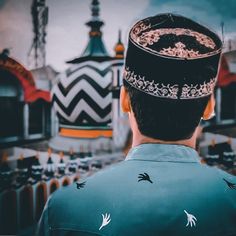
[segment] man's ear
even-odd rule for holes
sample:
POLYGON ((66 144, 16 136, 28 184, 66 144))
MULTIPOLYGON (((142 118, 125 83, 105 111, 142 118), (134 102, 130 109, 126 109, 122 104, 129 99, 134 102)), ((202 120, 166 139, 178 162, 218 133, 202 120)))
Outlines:
POLYGON ((203 118, 204 120, 208 120, 212 118, 214 116, 212 116, 214 113, 215 103, 215 99, 213 93, 210 98, 204 111, 202 119, 203 118))
POLYGON ((124 86, 121 87, 120 96, 120 104, 123 112, 126 113, 131 112, 131 109, 129 96, 127 91, 124 87, 124 86))

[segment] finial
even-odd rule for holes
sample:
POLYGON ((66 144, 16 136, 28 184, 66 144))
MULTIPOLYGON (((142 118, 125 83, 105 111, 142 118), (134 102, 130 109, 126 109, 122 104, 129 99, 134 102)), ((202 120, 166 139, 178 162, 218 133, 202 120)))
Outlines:
POLYGON ((232 138, 230 136, 227 141, 227 142, 230 146, 232 143, 232 138))
POLYGON ((80 145, 80 152, 83 153, 84 151, 84 146, 82 145, 80 145))
POLYGON ((116 44, 114 49, 115 53, 115 58, 123 59, 124 58, 124 54, 125 48, 122 42, 121 37, 121 31, 119 28, 118 36, 118 40, 117 44, 116 44))
POLYGON ((24 158, 23 154, 21 153, 19 157, 19 159, 21 162, 24 158))
POLYGON ((214 147, 216 143, 215 144, 215 139, 212 139, 211 142, 211 146, 213 146, 214 147))
POLYGON ((48 148, 48 156, 50 157, 52 153, 52 149, 50 148, 48 148))
POLYGON ((73 155, 74 153, 74 149, 71 147, 69 151, 70 155, 73 155))
POLYGON ((93 20, 97 20, 99 16, 99 12, 100 10, 99 5, 99 1, 97 0, 93 0, 91 6, 93 20))
POLYGON ((121 38, 121 32, 122 34, 121 29, 119 29, 118 34, 118 43, 122 43, 121 38))
POLYGON ((62 151, 59 152, 60 159, 63 159, 64 155, 64 152, 62 151))
POLYGON ((2 163, 6 163, 8 160, 8 156, 7 152, 3 152, 2 161, 2 163))

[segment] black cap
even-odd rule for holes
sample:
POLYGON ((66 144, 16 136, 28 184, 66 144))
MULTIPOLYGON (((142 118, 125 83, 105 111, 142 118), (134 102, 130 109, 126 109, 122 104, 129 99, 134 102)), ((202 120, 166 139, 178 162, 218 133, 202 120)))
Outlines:
POLYGON ((218 66, 222 49, 222 43, 219 37, 213 32, 207 28, 197 23, 192 20, 182 16, 173 14, 160 14, 140 21, 135 24, 130 31, 129 36, 129 41, 126 58, 124 78, 130 85, 137 89, 150 95, 162 98, 177 99, 195 99, 208 96, 213 92, 216 81, 218 66))

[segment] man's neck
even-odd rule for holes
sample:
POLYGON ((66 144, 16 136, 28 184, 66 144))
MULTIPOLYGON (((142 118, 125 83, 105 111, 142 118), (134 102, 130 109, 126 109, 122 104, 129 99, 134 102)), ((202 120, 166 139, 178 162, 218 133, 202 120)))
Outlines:
POLYGON ((130 112, 129 114, 129 118, 133 135, 132 147, 138 146, 138 145, 146 143, 152 143, 167 144, 171 144, 182 145, 190 147, 195 149, 196 147, 196 141, 199 131, 199 130, 197 127, 193 134, 191 138, 185 140, 171 141, 165 141, 157 139, 155 139, 145 136, 142 134, 140 132, 137 125, 133 112, 130 112))
POLYGON ((138 134, 133 133, 133 138, 132 147, 138 146, 138 145, 146 143, 154 143, 165 144, 169 144, 182 145, 190 147, 194 149, 195 149, 196 145, 196 140, 197 132, 194 132, 193 136, 189 139, 184 140, 172 141, 165 141, 157 139, 155 139, 142 135, 139 131, 138 134))

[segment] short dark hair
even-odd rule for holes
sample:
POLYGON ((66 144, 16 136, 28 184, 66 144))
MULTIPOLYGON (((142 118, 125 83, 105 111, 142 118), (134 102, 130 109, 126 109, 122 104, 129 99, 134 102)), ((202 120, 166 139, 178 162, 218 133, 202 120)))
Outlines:
POLYGON ((133 87, 125 80, 123 80, 123 84, 129 95, 131 103, 131 106, 135 116, 139 130, 142 134, 148 137, 165 141, 174 141, 187 139, 191 138, 194 132, 200 121, 210 97, 210 96, 205 97, 196 99, 188 99, 184 100, 174 99, 158 98, 139 91, 133 87))

